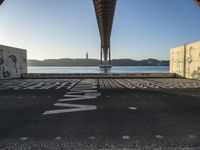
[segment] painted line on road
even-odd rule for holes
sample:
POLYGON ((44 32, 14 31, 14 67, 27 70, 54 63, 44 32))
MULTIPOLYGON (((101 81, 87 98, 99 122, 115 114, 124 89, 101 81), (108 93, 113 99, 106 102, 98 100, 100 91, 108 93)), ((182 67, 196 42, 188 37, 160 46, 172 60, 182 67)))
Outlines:
POLYGON ((129 110, 137 110, 137 107, 129 107, 129 110))
POLYGON ((68 92, 63 96, 64 98, 57 101, 60 103, 55 103, 54 105, 55 107, 59 107, 63 108, 61 109, 48 110, 43 113, 43 115, 48 115, 66 113, 76 112, 85 111, 96 110, 97 108, 98 107, 94 105, 72 104, 66 103, 67 102, 72 101, 89 100, 89 99, 94 100, 99 96, 101 96, 101 93, 100 93, 96 90, 97 88, 94 78, 92 81, 91 79, 89 80, 84 79, 77 84, 68 92), (66 102, 64 103, 61 102, 66 102))
POLYGON ((63 138, 61 137, 55 137, 55 140, 61 140, 63 138))
POLYGON ((28 139, 28 137, 21 137, 20 140, 23 141, 27 141, 28 139))
POLYGON ((129 140, 130 138, 130 136, 126 135, 122 136, 122 139, 125 140, 129 140))
POLYGON ((192 139, 198 138, 197 137, 197 136, 192 134, 189 134, 188 137, 192 139))
POLYGON ((88 140, 95 140, 97 138, 95 136, 92 136, 88 137, 88 140))
POLYGON ((155 137, 158 139, 162 139, 165 138, 161 135, 156 135, 155 137))

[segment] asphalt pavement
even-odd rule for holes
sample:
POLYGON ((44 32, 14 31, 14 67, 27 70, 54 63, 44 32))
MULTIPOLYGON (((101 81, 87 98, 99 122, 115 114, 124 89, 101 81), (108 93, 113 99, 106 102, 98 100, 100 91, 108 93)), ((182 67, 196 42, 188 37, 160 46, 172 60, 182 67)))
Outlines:
POLYGON ((22 80, 0 81, 0 149, 19 150, 26 149, 46 149, 50 150, 59 149, 138 149, 173 149, 200 150, 200 98, 197 94, 200 93, 199 81, 181 80, 169 79, 163 80, 159 79, 137 80, 106 80, 86 79, 82 80, 76 79, 72 80, 56 79, 47 80, 42 79, 38 80, 22 80), (170 84, 163 86, 165 81, 170 84), (189 93, 197 93, 195 94, 187 94, 189 93))

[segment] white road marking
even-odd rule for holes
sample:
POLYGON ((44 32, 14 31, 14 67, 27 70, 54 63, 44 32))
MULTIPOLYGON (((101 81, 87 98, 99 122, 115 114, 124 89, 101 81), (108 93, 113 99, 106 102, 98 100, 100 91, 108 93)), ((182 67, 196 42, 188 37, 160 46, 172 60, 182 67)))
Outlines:
MULTIPOLYGON (((80 84, 82 88, 84 84, 85 85, 86 85, 84 81, 83 83, 82 81, 72 89, 71 90, 71 91, 66 94, 65 94, 63 99, 58 100, 59 102, 76 101, 91 99, 96 99, 99 95, 100 97, 101 93, 97 93, 97 90, 93 90, 94 86, 94 83, 87 84, 86 89, 84 87, 82 90, 79 88, 80 84), (80 93, 80 95, 74 95, 76 91, 80 93)), ((96 110, 97 108, 97 106, 91 105, 74 104, 64 103, 57 103, 53 105, 57 107, 66 107, 63 109, 57 109, 45 111, 43 114, 44 115, 58 114, 63 113, 77 112, 82 111, 96 110)), ((92 80, 82 80, 85 81, 94 81, 92 80)))
POLYGON ((90 93, 94 92, 94 93, 98 91, 96 90, 70 90, 73 92, 68 92, 68 94, 77 94, 86 93, 90 93))
MULTIPOLYGON (((76 97, 72 98, 68 98, 57 100, 60 102, 72 101, 83 100, 91 99, 95 99, 98 97, 94 96, 89 96, 85 95, 87 96, 83 95, 77 95, 76 97)), ((73 94, 73 96, 74 96, 74 95, 73 94)))
MULTIPOLYGON (((191 80, 181 79, 155 79, 151 78, 153 79, 114 79, 116 80, 110 79, 102 79, 98 80, 99 85, 101 89, 119 88, 123 88, 125 87, 130 89, 137 88, 163 88, 167 89, 174 88, 182 89, 187 88, 199 88, 200 86, 200 82, 196 80, 195 81, 191 80)), ((92 85, 94 89, 97 85, 96 81, 92 80, 86 80, 68 79, 49 79, 51 80, 43 79, 35 79, 34 81, 32 80, 13 80, 9 82, 0 82, 0 90, 12 89, 16 90, 21 89, 48 89, 53 88, 57 89, 64 88, 70 89, 80 81, 82 82, 78 85, 80 86, 75 87, 75 90, 79 89, 81 90, 85 88, 89 88, 89 86, 92 90, 92 85)))
POLYGON ((129 107, 129 110, 137 110, 137 107, 129 107))
POLYGON ((28 137, 21 137, 20 140, 24 141, 28 140, 28 137))
POLYGON ((156 135, 156 138, 158 139, 162 139, 165 138, 161 135, 156 135))
POLYGON ((91 89, 96 89, 97 88, 96 84, 94 87, 94 85, 80 86, 79 85, 75 87, 70 91, 77 90, 91 89))
POLYGON ((126 135, 122 136, 122 139, 125 140, 129 140, 130 138, 130 136, 126 135))
POLYGON ((28 87, 27 89, 37 89, 35 88, 40 87, 45 83, 43 82, 39 83, 38 83, 34 85, 28 87))
POLYGON ((101 96, 101 93, 85 93, 86 96, 90 96, 97 97, 101 96))
POLYGON ((197 136, 192 134, 188 135, 188 137, 192 139, 198 138, 197 137, 197 136))
POLYGON ((63 138, 59 137, 55 137, 55 140, 61 140, 63 138))
POLYGON ((63 87, 69 83, 67 82, 62 83, 60 86, 59 86, 55 89, 59 89, 63 87))
POLYGON ((95 136, 91 136, 87 138, 90 140, 95 140, 97 138, 95 136))
POLYGON ((71 104, 57 103, 53 105, 55 106, 62 107, 66 107, 68 108, 69 109, 64 109, 52 110, 46 111, 42 114, 45 115, 55 114, 66 113, 75 112, 84 111, 95 110, 98 108, 95 106, 91 105, 87 105, 71 104), (73 107, 75 108, 70 108, 67 107, 73 107))
POLYGON ((67 87, 71 85, 71 87, 70 88, 76 84, 79 80, 62 80, 64 79, 60 80, 56 79, 51 80, 43 79, 37 79, 33 80, 13 80, 10 82, 5 83, 7 84, 3 83, 2 85, 0 81, 1 86, 0 84, 0 89, 12 89, 16 90, 21 89, 48 89, 52 88, 59 89, 63 87, 67 87))

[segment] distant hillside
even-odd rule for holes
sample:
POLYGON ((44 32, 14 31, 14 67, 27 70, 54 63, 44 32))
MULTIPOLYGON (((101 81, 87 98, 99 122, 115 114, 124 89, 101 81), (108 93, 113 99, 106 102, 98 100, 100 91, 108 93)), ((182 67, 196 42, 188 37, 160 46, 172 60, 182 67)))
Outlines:
MULTIPOLYGON (((74 59, 66 58, 64 59, 49 59, 41 61, 37 60, 28 60, 28 66, 98 66, 100 61, 96 59, 87 59, 89 60, 83 59, 74 59)), ((154 59, 149 59, 137 61, 138 60, 126 59, 113 59, 112 61, 112 65, 115 66, 169 66, 169 61, 165 60, 162 61, 154 59)))

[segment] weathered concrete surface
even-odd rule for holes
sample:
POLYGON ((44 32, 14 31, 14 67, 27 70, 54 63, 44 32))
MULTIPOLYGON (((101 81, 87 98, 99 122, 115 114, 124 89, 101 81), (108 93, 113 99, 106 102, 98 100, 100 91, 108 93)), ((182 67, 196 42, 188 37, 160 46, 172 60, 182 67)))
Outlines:
POLYGON ((2 45, 0 45, 0 79, 20 78, 22 73, 27 73, 27 57, 26 50, 21 49, 17 48, 10 47, 2 45))
POLYGON ((38 80, 9 80, 9 82, 3 81, 0 82, 1 87, 0 92, 0 149, 19 150, 26 149, 49 150, 64 149, 71 150, 78 149, 82 150, 87 149, 108 149, 113 150, 120 149, 138 149, 142 150, 161 149, 171 149, 200 150, 200 132, 199 128, 200 124, 200 101, 199 97, 193 96, 187 96, 179 94, 171 94, 167 89, 183 91, 194 90, 200 92, 200 81, 196 84, 189 82, 194 80, 174 79, 150 79, 146 81, 140 80, 116 80, 121 86, 117 85, 114 80, 99 81, 94 79, 87 83, 85 80, 65 80, 61 79, 57 80, 53 79, 48 80, 44 79, 38 80), (87 106, 97 106, 92 110, 86 107, 83 108, 89 111, 82 111, 78 110, 69 112, 65 111, 64 113, 60 112, 53 114, 48 114, 44 115, 44 112, 51 110, 60 110, 65 109, 72 110, 72 107, 63 107, 67 104, 87 106), (64 106, 59 108, 57 103, 61 104, 64 106), (77 96, 83 96, 82 99, 77 99, 77 96), (189 87, 182 86, 182 84, 187 84, 189 87), (148 90, 154 88, 154 92, 148 90), (66 98, 66 94, 72 96, 66 98), (4 88, 7 84, 8 89, 4 88), (105 86, 102 87, 102 81, 105 86), (137 86, 134 90, 133 86, 137 86), (65 97, 65 101, 59 101, 64 99, 65 97), (164 86, 167 82, 168 85, 164 86))
POLYGON ((200 81, 200 42, 193 42, 195 43, 186 44, 182 46, 170 49, 170 71, 171 73, 175 73, 178 75, 191 79, 199 79, 200 81))

